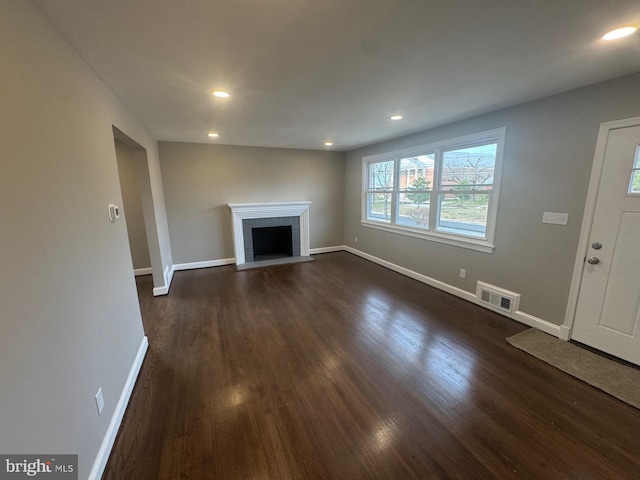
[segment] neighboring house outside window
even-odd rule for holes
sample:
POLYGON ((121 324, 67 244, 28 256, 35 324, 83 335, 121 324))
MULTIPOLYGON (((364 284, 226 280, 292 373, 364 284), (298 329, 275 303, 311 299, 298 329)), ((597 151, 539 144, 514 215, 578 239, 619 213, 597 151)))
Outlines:
POLYGON ((493 249, 505 132, 503 128, 440 142, 363 158, 362 225, 490 253, 493 249))

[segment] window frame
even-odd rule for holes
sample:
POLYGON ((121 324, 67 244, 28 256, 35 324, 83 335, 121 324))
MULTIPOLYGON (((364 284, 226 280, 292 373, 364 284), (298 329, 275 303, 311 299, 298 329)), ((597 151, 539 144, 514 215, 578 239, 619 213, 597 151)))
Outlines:
POLYGON ((361 226, 446 244, 492 254, 495 247, 495 234, 499 201, 506 133, 506 127, 495 129, 436 142, 398 150, 362 157, 361 212, 361 226), (488 144, 496 142, 496 153, 492 188, 489 198, 485 235, 481 237, 450 231, 444 231, 438 227, 437 222, 440 212, 440 195, 444 194, 441 175, 444 152, 488 144), (399 188, 401 159, 407 157, 434 154, 434 182, 429 188, 430 196, 430 206, 428 228, 408 226, 397 223, 398 201, 399 196, 405 189, 399 188), (369 165, 386 161, 394 161, 393 187, 390 191, 391 195, 390 217, 389 221, 378 221, 368 218, 368 194, 376 190, 369 189, 369 165))

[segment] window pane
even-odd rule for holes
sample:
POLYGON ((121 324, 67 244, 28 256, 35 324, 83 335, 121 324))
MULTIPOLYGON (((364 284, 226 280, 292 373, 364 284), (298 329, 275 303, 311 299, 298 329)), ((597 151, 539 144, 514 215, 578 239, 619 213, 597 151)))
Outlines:
POLYGON ((397 205, 398 209, 396 219, 396 223, 403 226, 422 228, 428 229, 429 213, 429 193, 424 191, 421 193, 415 193, 416 197, 415 200, 420 196, 419 201, 408 201, 407 198, 410 194, 406 194, 402 193, 398 194, 399 198, 397 205))
POLYGON ((393 189, 394 179, 394 160, 389 161, 373 163, 369 163, 369 177, 368 190, 389 190, 393 189))
POLYGON ((472 236, 485 237, 489 203, 491 194, 477 193, 455 195, 449 194, 441 194, 439 197, 441 202, 438 223, 438 230, 446 232, 462 234, 472 236))
POLYGON ((633 173, 629 190, 629 193, 640 193, 640 170, 634 170, 633 173))
POLYGON ((451 188, 460 189, 473 189, 483 185, 485 186, 493 184, 497 146, 496 142, 485 145, 462 148, 450 151, 444 152, 441 177, 441 183, 442 189, 447 189, 451 188))
POLYGON ((392 193, 369 193, 367 196, 367 218, 371 220, 389 222, 391 218, 391 205, 392 193))
POLYGON ((430 194, 434 181, 434 174, 435 154, 423 154, 400 159, 399 176, 399 192, 397 198, 397 213, 396 220, 398 224, 411 227, 428 228, 430 194))
POLYGON ((629 189, 629 193, 634 194, 640 193, 640 146, 638 146, 636 152, 636 156, 632 173, 629 189))
POLYGON ((399 190, 409 189, 426 190, 434 187, 434 162, 435 158, 434 154, 400 158, 399 183, 399 190))

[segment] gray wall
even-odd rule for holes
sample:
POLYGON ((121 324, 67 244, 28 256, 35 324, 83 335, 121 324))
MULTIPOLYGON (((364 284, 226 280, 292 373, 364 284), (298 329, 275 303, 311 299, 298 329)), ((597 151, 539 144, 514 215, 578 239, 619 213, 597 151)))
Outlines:
POLYGON ((290 201, 313 201, 310 210, 310 248, 343 245, 344 181, 344 154, 336 152, 165 142, 159 142, 159 150, 174 263, 184 263, 232 258, 234 254, 230 212, 227 203, 238 203, 290 201))
MULTIPOLYGON (((0 139, 0 219, 0 425, 0 453, 79 453, 79 478, 87 478, 144 335, 132 269, 125 222, 109 223, 107 212, 108 203, 122 204, 114 145, 113 124, 145 148, 156 194, 161 191, 156 142, 138 121, 132 116, 30 2, 0 0, 0 123, 3 129, 0 139), (105 409, 99 417, 93 397, 100 386, 104 390, 105 409)), ((161 257, 168 260, 169 240, 161 220, 164 213, 158 209, 161 257)))
POLYGON ((137 172, 135 150, 116 139, 115 144, 119 178, 123 202, 123 212, 126 222, 131 255, 134 269, 139 269, 151 267, 143 209, 141 193, 137 172))
POLYGON ((345 244, 370 254, 471 292, 475 291, 475 281, 481 280, 522 294, 520 310, 557 324, 563 323, 599 123, 640 115, 640 75, 636 74, 481 116, 472 119, 349 152, 347 156, 345 200, 345 244), (507 128, 504 166, 494 253, 487 254, 371 229, 360 226, 361 192, 361 163, 364 156, 427 143, 505 126, 507 128), (568 212, 570 217, 568 226, 541 224, 543 211, 568 212), (457 278, 461 267, 467 270, 466 279, 457 278), (360 243, 353 242, 356 235, 360 243))

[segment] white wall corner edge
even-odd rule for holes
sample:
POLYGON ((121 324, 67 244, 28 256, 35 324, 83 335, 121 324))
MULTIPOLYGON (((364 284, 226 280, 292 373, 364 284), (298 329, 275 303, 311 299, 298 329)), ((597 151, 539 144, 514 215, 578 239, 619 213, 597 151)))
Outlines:
POLYGON ((145 356, 148 348, 148 337, 144 336, 142 340, 117 404, 102 442, 88 477, 89 480, 99 480, 103 474, 123 418, 125 413, 145 356))
MULTIPOLYGON (((427 276, 384 260, 351 247, 345 245, 344 250, 348 252, 366 259, 404 275, 441 290, 480 306, 486 308, 478 302, 475 294, 432 278, 427 276)), ((557 325, 521 311, 517 311, 513 313, 513 317, 507 317, 529 326, 540 330, 563 340, 568 340, 570 332, 569 328, 563 325, 557 325)))

